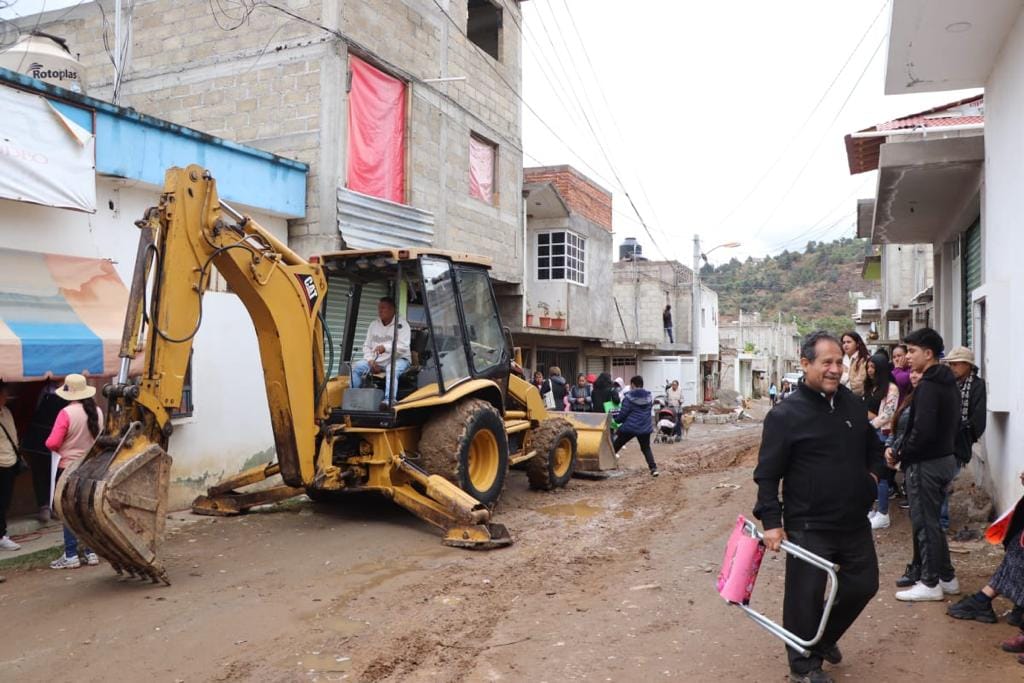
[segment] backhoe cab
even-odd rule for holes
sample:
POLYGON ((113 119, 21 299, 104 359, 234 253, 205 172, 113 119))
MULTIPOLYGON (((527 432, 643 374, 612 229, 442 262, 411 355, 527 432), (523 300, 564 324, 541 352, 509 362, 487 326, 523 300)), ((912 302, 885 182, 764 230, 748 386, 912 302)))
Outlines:
POLYGON ((229 515, 305 492, 316 500, 337 493, 372 491, 384 495, 442 530, 447 545, 484 549, 512 543, 506 528, 489 520, 510 466, 522 465, 533 488, 549 489, 566 485, 573 472, 578 453, 592 463, 613 461, 606 415, 588 418, 548 413, 536 388, 512 372, 512 343, 501 322, 485 259, 428 249, 348 251, 302 259, 256 223, 218 200, 215 181, 199 166, 169 169, 160 203, 139 222, 141 237, 121 348, 122 370, 117 380, 103 390, 110 403, 103 434, 90 452, 58 481, 55 500, 61 518, 118 571, 167 582, 166 572, 156 553, 163 531, 170 463, 171 411, 178 405, 193 338, 201 320, 202 297, 214 266, 249 311, 257 334, 278 460, 228 478, 193 501, 195 513, 229 515), (397 324, 408 326, 409 351, 393 340, 389 362, 366 376, 363 386, 352 386, 352 365, 364 359, 364 339, 384 296, 395 301, 397 324), (143 376, 130 380, 129 363, 140 354, 143 376), (281 485, 247 489, 279 474, 281 485), (399 359, 408 360, 408 368, 395 377, 399 359))

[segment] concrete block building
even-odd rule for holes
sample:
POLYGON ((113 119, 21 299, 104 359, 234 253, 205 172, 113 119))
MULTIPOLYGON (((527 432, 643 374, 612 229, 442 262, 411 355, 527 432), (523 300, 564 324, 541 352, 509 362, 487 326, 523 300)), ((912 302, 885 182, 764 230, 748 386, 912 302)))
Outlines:
POLYGON ((113 44, 114 2, 103 0, 20 20, 20 29, 38 29, 64 38, 83 63, 88 93, 152 115, 307 163, 310 168, 305 217, 288 222, 289 246, 304 255, 341 248, 400 244, 431 245, 492 256, 503 293, 518 295, 523 273, 520 3, 477 0, 296 0, 281 4, 211 3, 204 0, 154 0, 132 4, 124 14, 124 64, 116 74, 104 43, 113 44))

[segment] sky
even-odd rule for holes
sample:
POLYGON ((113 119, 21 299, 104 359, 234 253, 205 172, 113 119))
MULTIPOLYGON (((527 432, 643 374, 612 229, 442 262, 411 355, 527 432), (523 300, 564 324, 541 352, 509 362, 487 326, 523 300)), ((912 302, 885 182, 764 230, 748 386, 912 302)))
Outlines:
MULTIPOLYGON (((613 193, 615 240, 636 236, 649 258, 673 258, 691 264, 694 234, 700 235, 705 253, 722 243, 739 242, 739 247, 717 249, 708 256, 712 263, 802 248, 808 241, 853 236, 856 198, 874 196, 876 173, 849 176, 843 140, 844 134, 970 95, 975 90, 885 97, 883 87, 890 6, 888 0, 718 0, 714 2, 680 2, 676 0, 530 0, 522 3, 524 166, 570 164, 613 193)), ((76 5, 78 0, 16 0, 0 18, 76 5)), ((518 32, 520 27, 506 19, 506 30, 518 32)))

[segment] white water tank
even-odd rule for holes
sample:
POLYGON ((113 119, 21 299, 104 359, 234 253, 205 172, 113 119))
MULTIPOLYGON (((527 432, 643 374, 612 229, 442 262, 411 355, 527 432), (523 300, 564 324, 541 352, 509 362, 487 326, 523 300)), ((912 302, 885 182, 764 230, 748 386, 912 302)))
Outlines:
POLYGON ((85 75, 80 63, 70 52, 62 38, 39 32, 23 35, 14 45, 0 53, 0 67, 8 69, 28 76, 85 95, 85 75))

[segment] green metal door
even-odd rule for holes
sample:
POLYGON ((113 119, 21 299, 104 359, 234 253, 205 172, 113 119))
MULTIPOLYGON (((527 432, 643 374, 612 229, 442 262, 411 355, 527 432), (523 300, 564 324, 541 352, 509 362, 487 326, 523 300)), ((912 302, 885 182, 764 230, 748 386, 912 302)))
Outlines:
POLYGON ((961 268, 963 288, 962 328, 964 344, 973 349, 973 314, 972 297, 974 289, 981 285, 982 269, 982 253, 980 219, 977 219, 964 234, 961 252, 962 264, 961 268))

